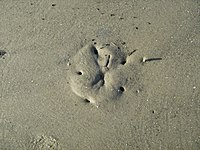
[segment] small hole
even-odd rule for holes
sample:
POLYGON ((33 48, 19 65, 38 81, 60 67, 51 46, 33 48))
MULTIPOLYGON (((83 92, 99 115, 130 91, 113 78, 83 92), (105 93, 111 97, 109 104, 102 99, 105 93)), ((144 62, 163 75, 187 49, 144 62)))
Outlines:
POLYGON ((6 53, 6 51, 2 50, 0 50, 0 58, 3 57, 6 53))
POLYGON ((126 63, 125 59, 124 61, 121 62, 122 65, 125 65, 126 63))
POLYGON ((110 16, 115 16, 115 14, 110 14, 110 16))
POLYGON ((122 93, 123 92, 125 91, 124 87, 120 87, 119 89, 122 93))
POLYGON ((96 48, 94 48, 94 54, 97 55, 98 55, 98 52, 96 48))
POLYGON ((153 115, 155 112, 153 109, 152 111, 153 115))
POLYGON ((57 5, 56 4, 52 4, 53 7, 57 5))
POLYGON ((126 43, 127 42, 122 42, 122 45, 125 45, 126 43))
POLYGON ((78 75, 82 75, 82 72, 78 71, 80 72, 77 72, 78 75))
POLYGON ((94 46, 95 45, 98 43, 94 42, 94 46))
POLYGON ((138 30, 138 27, 135 28, 138 30))
POLYGON ((84 99, 84 102, 89 103, 90 103, 90 100, 86 99, 84 99))
POLYGON ((95 41, 95 39, 92 39, 92 41, 95 41))

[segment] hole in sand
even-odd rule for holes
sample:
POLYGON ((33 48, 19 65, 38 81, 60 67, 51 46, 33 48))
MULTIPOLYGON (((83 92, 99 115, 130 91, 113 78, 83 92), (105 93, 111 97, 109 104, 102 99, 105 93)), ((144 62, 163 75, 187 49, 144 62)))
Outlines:
POLYGON ((82 75, 82 72, 80 71, 77 72, 78 75, 82 75))
POLYGON ((2 50, 0 50, 0 58, 3 57, 6 53, 6 51, 2 50))
POLYGON ((90 100, 86 99, 84 99, 85 104, 86 103, 90 103, 90 100))
POLYGON ((125 65, 126 63, 125 59, 124 61, 121 62, 122 65, 125 65))
POLYGON ((125 45, 126 43, 127 42, 122 42, 122 45, 125 45))
POLYGON ((95 55, 98 55, 98 52, 96 48, 93 48, 93 51, 95 55))
POLYGON ((121 86, 119 89, 119 91, 124 92, 125 91, 124 87, 121 86))

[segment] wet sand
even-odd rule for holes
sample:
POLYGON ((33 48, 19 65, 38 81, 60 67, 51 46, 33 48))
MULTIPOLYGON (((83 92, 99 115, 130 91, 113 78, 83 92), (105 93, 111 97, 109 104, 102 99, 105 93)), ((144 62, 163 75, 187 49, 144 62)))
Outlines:
POLYGON ((157 0, 148 1, 142 0, 117 0, 113 1, 105 0, 90 0, 86 1, 78 0, 60 0, 56 1, 48 0, 0 0, 0 74, 1 78, 0 87, 0 150, 44 150, 48 149, 63 150, 153 150, 159 149, 164 150, 198 150, 200 146, 200 80, 199 76, 200 68, 200 3, 196 0, 171 1, 157 0))

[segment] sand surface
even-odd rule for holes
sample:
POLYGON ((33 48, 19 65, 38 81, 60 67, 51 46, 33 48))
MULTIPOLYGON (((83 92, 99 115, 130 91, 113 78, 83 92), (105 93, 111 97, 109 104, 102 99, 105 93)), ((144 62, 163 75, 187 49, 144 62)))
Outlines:
POLYGON ((200 0, 194 0, 59 0, 0 0, 0 114, 0 150, 114 150, 200 150, 200 32, 200 0))

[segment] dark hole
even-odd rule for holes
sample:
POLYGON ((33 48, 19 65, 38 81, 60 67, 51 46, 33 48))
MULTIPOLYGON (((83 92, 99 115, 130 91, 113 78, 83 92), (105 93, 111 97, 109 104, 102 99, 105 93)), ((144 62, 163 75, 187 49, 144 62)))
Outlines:
POLYGON ((111 14, 110 16, 115 16, 115 14, 111 14))
POLYGON ((56 4, 52 4, 53 7, 57 5, 56 4))
POLYGON ((6 51, 0 50, 0 58, 6 54, 6 51))
POLYGON ((123 65, 127 62, 125 60, 120 63, 123 65))
POLYGON ((151 24, 149 21, 148 24, 151 24))
POLYGON ((132 18, 136 18, 138 17, 134 17, 132 18))
POLYGON ((89 103, 90 103, 90 100, 86 99, 84 99, 84 102, 89 103))
POLYGON ((98 11, 101 9, 97 8, 98 11))
POLYGON ((92 39, 92 41, 95 41, 95 39, 92 39))
POLYGON ((122 42, 122 45, 125 45, 126 43, 127 42, 122 42))
POLYGON ((78 75, 82 75, 82 72, 78 71, 80 72, 77 72, 78 75))
POLYGON ((98 43, 94 42, 94 46, 95 45, 98 43))
POLYGON ((30 4, 33 5, 33 3, 30 4))
POLYGON ((94 54, 98 55, 98 52, 96 48, 93 48, 94 54))
POLYGON ((110 46, 110 44, 105 44, 106 46, 110 46))
POLYGON ((118 19, 122 19, 121 20, 125 18, 121 17, 118 19))
POLYGON ((122 93, 123 92, 125 91, 124 87, 120 87, 119 89, 122 93))
POLYGON ((138 27, 135 28, 138 30, 138 27))
POLYGON ((152 111, 153 115, 155 112, 153 109, 152 111))
POLYGON ((45 20, 45 18, 42 18, 42 20, 45 20))

